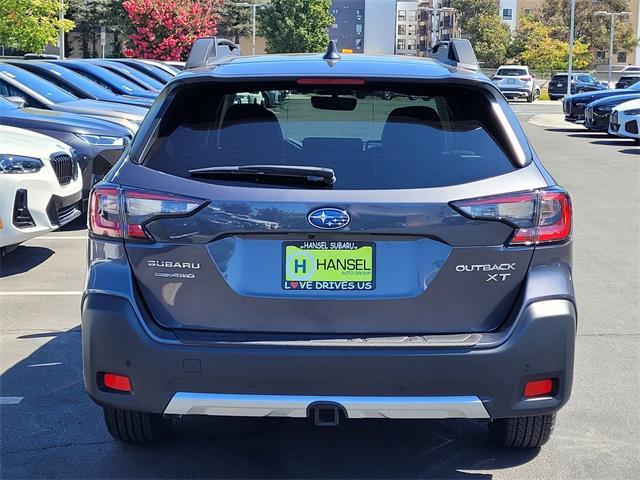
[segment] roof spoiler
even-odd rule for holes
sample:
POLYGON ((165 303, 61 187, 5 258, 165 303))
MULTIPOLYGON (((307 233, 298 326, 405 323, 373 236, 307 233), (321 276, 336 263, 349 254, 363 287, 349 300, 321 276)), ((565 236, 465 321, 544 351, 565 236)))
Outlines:
POLYGON ((195 40, 193 44, 189 55, 185 65, 185 70, 206 66, 212 64, 216 60, 229 55, 238 56, 241 54, 239 46, 229 40, 223 39, 219 39, 215 37, 203 37, 195 40))
POLYGON ((444 63, 460 68, 477 71, 479 70, 479 64, 471 43, 466 39, 453 39, 449 41, 442 41, 435 44, 429 51, 428 56, 444 63))

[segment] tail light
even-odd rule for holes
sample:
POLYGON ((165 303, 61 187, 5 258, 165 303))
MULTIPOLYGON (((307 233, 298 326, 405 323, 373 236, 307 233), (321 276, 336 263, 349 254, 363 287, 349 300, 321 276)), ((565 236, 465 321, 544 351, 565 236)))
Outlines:
POLYGON ((571 236, 572 220, 572 209, 570 197, 566 191, 556 188, 549 188, 540 190, 451 202, 451 206, 467 217, 473 219, 498 221, 511 225, 515 230, 509 242, 510 245, 521 245, 544 244, 566 241, 571 236))
POLYGON ((523 79, 521 80, 528 82, 532 80, 532 77, 530 76, 525 76, 521 78, 523 79))
POLYGON ((190 215, 206 203, 204 200, 144 190, 124 188, 112 186, 94 188, 91 194, 89 216, 89 229, 92 234, 102 236, 153 241, 151 237, 145 230, 144 225, 160 217, 177 217, 190 215))

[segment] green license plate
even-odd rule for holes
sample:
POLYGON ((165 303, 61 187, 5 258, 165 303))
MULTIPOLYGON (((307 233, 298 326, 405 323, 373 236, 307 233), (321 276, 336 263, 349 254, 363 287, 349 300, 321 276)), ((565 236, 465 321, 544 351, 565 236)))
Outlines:
POLYGON ((360 290, 375 290, 375 244, 370 242, 332 241, 296 241, 283 243, 282 286, 285 290, 343 290, 347 291, 360 290))

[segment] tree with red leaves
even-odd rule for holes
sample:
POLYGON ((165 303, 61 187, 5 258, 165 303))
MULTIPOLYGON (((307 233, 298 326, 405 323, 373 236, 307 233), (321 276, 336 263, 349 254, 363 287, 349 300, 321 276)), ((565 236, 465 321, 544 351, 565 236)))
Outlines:
POLYGON ((216 34, 222 0, 125 0, 123 5, 134 27, 134 33, 129 36, 135 57, 163 60, 185 60, 195 39, 204 36, 212 36, 216 34))

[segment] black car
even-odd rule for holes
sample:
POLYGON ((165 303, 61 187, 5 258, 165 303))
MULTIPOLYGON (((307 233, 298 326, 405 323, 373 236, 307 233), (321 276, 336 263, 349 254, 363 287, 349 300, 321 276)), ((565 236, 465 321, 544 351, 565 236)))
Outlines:
POLYGON ((49 62, 67 68, 83 75, 93 81, 109 89, 115 93, 121 95, 130 95, 145 98, 154 99, 158 96, 158 92, 148 90, 134 82, 128 80, 106 68, 100 66, 94 63, 81 60, 64 60, 62 61, 55 61, 49 62))
POLYGON ((640 99, 640 90, 636 93, 629 93, 625 95, 619 95, 611 97, 607 97, 594 101, 587 105, 585 112, 585 117, 584 126, 590 130, 599 131, 608 131, 609 125, 609 118, 613 109, 618 105, 628 101, 640 99))
POLYGON ((12 126, 29 130, 55 138, 71 146, 77 153, 79 163, 83 173, 83 197, 86 203, 91 185, 104 176, 115 163, 131 140, 131 134, 128 129, 111 122, 71 113, 58 112, 34 108, 22 108, 5 98, 0 96, 0 125, 12 126))
POLYGON ((123 95, 117 94, 105 87, 93 81, 81 74, 62 66, 46 62, 22 61, 9 61, 9 63, 23 69, 35 74, 55 84, 65 90, 80 98, 120 103, 148 108, 153 104, 152 99, 127 95, 123 95))
POLYGON ((616 89, 623 89, 628 87, 640 81, 640 72, 639 74, 627 75, 623 75, 618 81, 615 86, 616 89))
POLYGON ((13 96, 20 97, 25 101, 25 106, 74 113, 91 116, 118 123, 130 129, 133 134, 136 130, 149 109, 136 106, 78 98, 54 84, 34 74, 23 69, 7 63, 0 63, 0 96, 13 96))
MULTIPOLYGON (((571 89, 572 94, 606 89, 607 87, 598 82, 598 80, 590 74, 586 73, 577 72, 572 74, 571 89)), ((565 96, 567 92, 568 73, 558 73, 553 76, 548 85, 548 92, 550 100, 557 100, 565 96)))
POLYGON ((566 120, 574 123, 584 121, 585 117, 585 110, 587 105, 596 100, 604 98, 630 94, 636 92, 640 92, 640 82, 634 84, 627 88, 619 89, 609 89, 600 91, 586 92, 573 95, 566 97, 563 102, 563 109, 566 120))
POLYGON ((369 418, 417 422, 421 419, 467 418, 485 421, 500 446, 537 449, 551 436, 556 413, 570 399, 577 320, 572 271, 572 209, 569 194, 555 182, 534 152, 510 106, 498 88, 481 72, 468 39, 437 44, 433 59, 338 54, 334 41, 324 54, 249 56, 216 55, 220 40, 197 39, 187 63, 188 72, 170 81, 133 141, 127 156, 92 190, 89 217, 89 269, 81 307, 84 385, 91 398, 103 407, 106 426, 113 437, 122 442, 148 443, 162 438, 173 420, 192 415, 307 418, 323 427, 369 418), (256 96, 252 103, 242 101, 253 93, 291 91, 276 107, 256 96))

